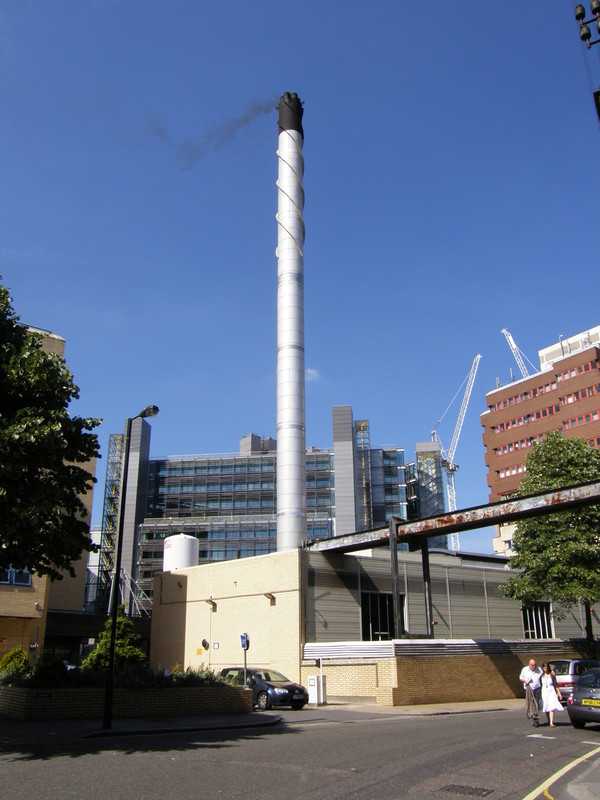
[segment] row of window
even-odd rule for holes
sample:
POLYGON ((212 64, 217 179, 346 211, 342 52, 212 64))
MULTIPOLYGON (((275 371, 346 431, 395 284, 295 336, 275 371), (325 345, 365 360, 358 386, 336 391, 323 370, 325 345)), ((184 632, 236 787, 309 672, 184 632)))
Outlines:
POLYGON ((489 408, 490 411, 497 411, 530 399, 529 392, 524 392, 507 398, 506 398, 491 405, 489 408))
POLYGON ((565 421, 563 424, 565 429, 570 429, 584 425, 596 421, 600 418, 598 410, 565 421))
POLYGON ((597 367, 599 363, 595 360, 592 361, 583 364, 566 371, 557 374, 557 380, 560 381, 567 380, 571 378, 589 371, 597 367))
POLYGON ((560 412, 560 405, 554 405, 541 409, 529 414, 501 423, 491 429, 496 433, 499 433, 517 427, 519 427, 530 422, 542 419, 553 415, 560 412))
POLYGON ((219 462, 204 464, 171 464, 167 463, 158 465, 156 473, 159 477, 174 476, 209 475, 257 473, 266 472, 273 473, 275 470, 274 460, 269 461, 243 462, 224 464, 219 462))
MULTIPOLYGON (((229 540, 248 541, 269 539, 276 540, 276 531, 272 529, 269 533, 265 530, 259 530, 255 532, 249 529, 238 530, 234 530, 213 529, 215 530, 205 531, 197 535, 198 540, 221 541, 225 539, 229 540)), ((159 555, 162 557, 162 550, 159 555)))
POLYGON ((504 422, 497 425, 492 428, 493 432, 498 433, 517 427, 519 427, 529 422, 530 421, 529 414, 523 417, 519 417, 515 419, 504 422))
MULTIPOLYGON (((274 473, 276 468, 275 458, 265 458, 263 459, 239 460, 223 462, 217 459, 203 463, 191 462, 153 462, 154 472, 160 477, 175 476, 212 475, 259 473, 274 473)), ((330 454, 316 456, 312 455, 306 457, 306 471, 312 472, 332 469, 332 459, 330 454)))
POLYGON ((501 446, 495 449, 495 454, 502 455, 514 452, 514 451, 530 447, 534 444, 543 440, 544 437, 541 433, 540 435, 529 437, 525 439, 521 439, 501 446))
POLYGON ((519 464, 520 465, 515 465, 498 470, 498 478, 504 478, 509 477, 513 475, 520 474, 526 472, 526 468, 525 465, 519 464))
POLYGON ((563 381, 592 370, 598 366, 597 360, 593 360, 556 375, 556 380, 539 386, 532 389, 499 401, 489 407, 491 411, 497 411, 549 392, 555 390, 557 386, 557 381, 563 381))
MULTIPOLYGON (((276 529, 269 530, 265 528, 250 529, 238 528, 228 529, 216 528, 208 530, 196 531, 192 534, 201 540, 244 539, 264 539, 276 537, 276 529)), ((164 529, 152 529, 148 530, 142 530, 141 536, 141 540, 145 542, 161 541, 170 536, 180 533, 180 530, 164 529)), ((155 556, 143 556, 144 558, 153 557, 162 557, 163 551, 153 551, 155 556)))
MULTIPOLYGON (((521 449, 524 449, 544 440, 544 434, 535 436, 505 444, 499 447, 494 449, 495 455, 505 455, 521 449)), ((564 429, 567 430, 594 422, 600 420, 600 411, 594 411, 579 416, 563 422, 564 429)), ((600 446, 600 437, 595 437, 588 440, 588 442, 592 447, 600 446)))
MULTIPOLYGON (((260 481, 250 481, 222 482, 218 483, 214 482, 205 483, 193 482, 175 482, 162 483, 156 488, 159 494, 171 493, 214 492, 214 493, 256 491, 274 490, 276 483, 272 480, 264 480, 260 481)), ((307 489, 316 488, 331 488, 333 484, 332 477, 307 477, 306 482, 307 489)), ((385 482, 397 483, 397 480, 385 482)))
POLYGON ((531 397, 534 398, 543 394, 545 394, 556 389, 557 385, 556 381, 551 381, 553 382, 536 387, 531 390, 531 397))
POLYGON ((509 407, 550 392, 556 389, 557 386, 556 381, 552 381, 516 395, 504 399, 490 406, 490 411, 497 411, 509 407))
MULTIPOLYGON (((271 510, 275 508, 275 498, 264 497, 246 497, 233 499, 225 497, 211 499, 197 498, 193 500, 183 500, 179 503, 176 497, 168 503, 153 503, 153 511, 185 509, 190 510, 204 511, 208 510, 215 511, 223 510, 224 511, 253 509, 258 510, 271 510)), ((315 495, 307 494, 306 501, 307 508, 317 507, 328 508, 333 505, 333 500, 329 492, 324 495, 315 495)), ((392 499, 398 500, 397 493, 392 499)))
MULTIPOLYGON (((233 500, 228 498, 208 499, 199 498, 192 501, 183 501, 180 505, 176 502, 167 505, 167 508, 175 509, 179 507, 184 508, 202 510, 218 510, 245 509, 249 508, 258 509, 271 509, 275 507, 275 501, 273 497, 264 497, 260 498, 246 498, 233 500)), ((156 509, 161 508, 158 503, 156 509)))
POLYGON ((235 491, 236 492, 268 490, 274 490, 274 481, 267 481, 257 482, 247 481, 249 482, 223 483, 174 483, 162 484, 158 486, 158 494, 172 493, 187 493, 198 492, 196 493, 211 492, 218 493, 235 491))
POLYGON ((560 405, 554 405, 543 409, 540 409, 530 416, 536 420, 548 417, 560 412, 560 405))
MULTIPOLYGON (((261 527, 253 528, 238 527, 224 528, 217 528, 206 530, 195 531, 191 534, 200 540, 233 540, 276 539, 276 529, 274 524, 272 528, 261 527)), ((156 528, 146 529, 142 528, 140 541, 147 542, 163 541, 166 537, 182 532, 178 529, 164 528, 156 528)), ((307 525, 307 537, 312 538, 325 538, 331 536, 331 527, 329 521, 318 521, 308 520, 307 525)), ((142 550, 142 559, 163 558, 163 549, 158 550, 142 550)))
POLYGON ((564 405, 573 403, 585 398, 600 394, 600 384, 598 384, 585 388, 585 387, 569 395, 566 395, 560 399, 562 404, 564 405))

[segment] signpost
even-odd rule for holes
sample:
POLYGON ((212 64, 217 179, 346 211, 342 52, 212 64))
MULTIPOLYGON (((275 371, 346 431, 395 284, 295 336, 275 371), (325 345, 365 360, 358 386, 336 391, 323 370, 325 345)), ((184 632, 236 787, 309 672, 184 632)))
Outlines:
POLYGON ((244 686, 248 685, 247 684, 247 652, 250 645, 250 641, 249 636, 246 632, 241 635, 241 644, 244 654, 244 686))

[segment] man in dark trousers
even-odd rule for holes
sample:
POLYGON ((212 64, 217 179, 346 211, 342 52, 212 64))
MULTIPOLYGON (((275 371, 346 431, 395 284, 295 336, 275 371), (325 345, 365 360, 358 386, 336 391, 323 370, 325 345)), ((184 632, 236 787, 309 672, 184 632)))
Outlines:
POLYGON ((542 672, 541 668, 537 667, 535 659, 530 659, 528 665, 522 669, 519 677, 525 688, 526 694, 526 709, 527 717, 532 719, 532 725, 539 728, 539 709, 541 702, 541 682, 542 672))

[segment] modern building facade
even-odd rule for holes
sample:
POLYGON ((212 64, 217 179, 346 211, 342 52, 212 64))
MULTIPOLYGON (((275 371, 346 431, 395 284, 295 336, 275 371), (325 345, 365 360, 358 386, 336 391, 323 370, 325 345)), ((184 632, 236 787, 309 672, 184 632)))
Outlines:
MULTIPOLYGON (((444 499, 444 469, 440 443, 435 441, 419 442, 415 443, 416 465, 416 470, 419 477, 418 494, 419 506, 418 511, 413 517, 426 518, 443 513, 446 509, 444 499)), ((433 540, 431 546, 445 546, 445 542, 433 540)))
MULTIPOLYGON (((130 465, 128 474, 122 566, 131 611, 151 606, 153 573, 162 570, 164 539, 182 533, 199 539, 199 564, 268 554, 277 551, 277 446, 275 440, 250 434, 240 440, 239 453, 149 459, 150 427, 142 418, 133 421, 130 465)), ((306 539, 321 538, 384 526, 391 516, 410 520, 420 516, 420 477, 414 463, 405 464, 403 447, 371 447, 368 420, 354 420, 350 406, 333 407, 333 449, 307 448, 305 455, 306 483, 306 539)), ((89 594, 90 602, 106 603, 106 588, 109 584, 119 499, 119 437, 111 437, 108 459, 98 585, 89 594)), ((427 509, 436 507, 429 473, 427 480, 427 509)), ((444 510, 442 488, 437 499, 437 513, 444 510)), ((446 547, 446 537, 441 537, 430 546, 446 547)), ((428 459, 429 470, 435 469, 434 460, 428 459)))
POLYGON ((540 604, 535 619, 515 601, 502 595, 500 588, 512 574, 505 558, 448 551, 432 553, 430 561, 434 639, 428 637, 421 554, 406 552, 398 554, 400 637, 395 637, 390 560, 384 549, 351 554, 311 552, 310 547, 242 560, 207 564, 156 574, 155 581, 156 598, 152 614, 151 662, 154 666, 221 667, 241 664, 240 633, 250 636, 249 665, 272 667, 310 687, 310 679, 320 674, 326 678, 327 698, 397 705, 523 696, 518 674, 530 658, 574 658, 581 654, 584 620, 583 608, 575 606, 563 620, 553 619, 546 604, 540 604), (439 679, 451 673, 452 680, 439 679))
MULTIPOLYGON (((536 442, 540 442, 549 431, 560 431, 564 436, 585 438, 592 446, 600 446, 600 326, 563 340, 539 351, 540 371, 489 392, 486 396, 487 411, 481 415, 490 502, 501 500, 511 495, 518 487, 524 475, 526 457, 530 447, 536 442)), ((499 553, 510 553, 514 526, 508 525, 497 530, 493 548, 499 553)))

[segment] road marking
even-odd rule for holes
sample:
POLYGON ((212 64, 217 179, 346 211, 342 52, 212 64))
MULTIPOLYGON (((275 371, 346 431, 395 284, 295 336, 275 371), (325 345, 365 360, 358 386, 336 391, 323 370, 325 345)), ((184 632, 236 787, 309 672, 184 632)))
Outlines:
POLYGON ((600 747, 597 747, 585 755, 574 760, 556 772, 542 784, 522 799, 523 800, 533 800, 542 794, 546 797, 550 797, 548 790, 556 780, 557 780, 576 766, 593 756, 600 754, 600 747))
MULTIPOLYGON (((532 738, 541 739, 554 740, 558 737, 554 736, 550 736, 542 734, 530 734, 526 737, 528 738, 532 738)), ((592 744, 596 744, 595 742, 592 744)))

